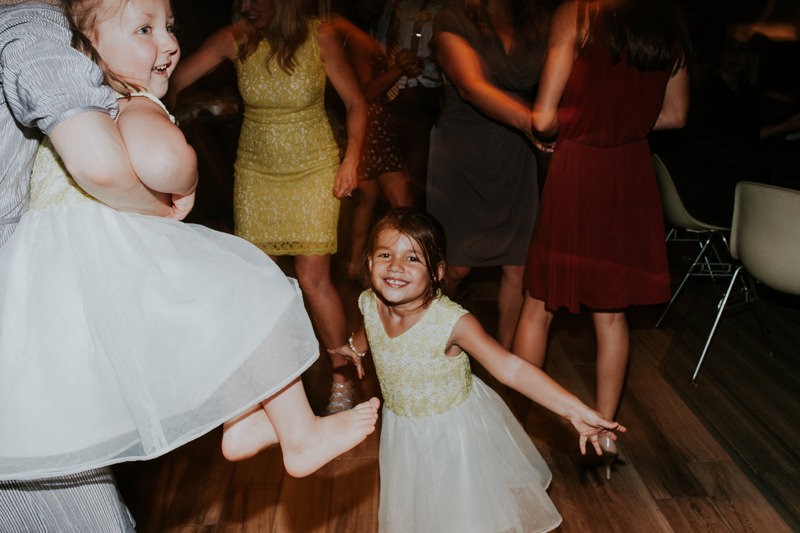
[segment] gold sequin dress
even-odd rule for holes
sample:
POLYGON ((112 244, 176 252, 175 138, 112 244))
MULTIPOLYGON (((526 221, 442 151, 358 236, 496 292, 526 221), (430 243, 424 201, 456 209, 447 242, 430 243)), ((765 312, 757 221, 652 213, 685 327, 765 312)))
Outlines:
POLYGON ((417 323, 399 336, 390 339, 379 318, 376 295, 369 289, 360 295, 359 304, 384 399, 379 455, 380 479, 379 530, 383 533, 526 533, 552 530, 560 524, 561 517, 546 492, 551 479, 550 470, 524 430, 498 395, 471 372, 468 354, 463 352, 453 358, 443 354, 454 326, 467 311, 443 295, 434 300, 417 323))
POLYGON ((271 255, 314 255, 335 253, 337 249, 337 228, 340 203, 332 194, 335 175, 339 166, 339 151, 324 108, 324 93, 326 81, 316 35, 320 20, 312 19, 309 26, 309 36, 295 53, 296 66, 291 75, 282 70, 274 59, 265 67, 270 51, 270 44, 264 39, 250 57, 235 62, 240 93, 244 102, 244 117, 235 166, 234 197, 235 232, 271 255))
POLYGON ((57 476, 120 462, 155 458, 205 433, 285 387, 316 360, 319 347, 296 282, 286 277, 270 258, 246 240, 196 225, 158 217, 116 211, 81 192, 47 141, 39 149, 32 172, 30 208, 0 253, 0 480, 57 476))

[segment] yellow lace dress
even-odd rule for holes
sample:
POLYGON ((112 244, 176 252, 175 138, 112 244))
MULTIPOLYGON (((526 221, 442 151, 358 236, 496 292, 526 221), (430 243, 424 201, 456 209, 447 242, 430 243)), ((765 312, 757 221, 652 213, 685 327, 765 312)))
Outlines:
POLYGON ((195 225, 157 217, 116 211, 81 192, 47 141, 39 149, 32 174, 30 207, 0 254, 0 480, 56 476, 123 461, 148 459, 161 455, 205 433, 286 386, 315 361, 319 347, 296 283, 285 276, 270 258, 246 240, 195 225))
POLYGON ((370 289, 360 294, 359 305, 384 399, 379 450, 380 478, 379 528, 381 533, 526 533, 552 530, 560 524, 561 517, 546 492, 552 476, 548 466, 501 398, 471 371, 468 355, 463 352, 455 357, 447 357, 444 352, 455 324, 467 311, 443 295, 433 301, 419 322, 398 337, 387 336, 378 313, 377 298, 370 289))
POLYGON ((244 102, 244 117, 235 165, 234 198, 235 232, 271 255, 314 255, 335 253, 337 249, 337 228, 340 203, 332 194, 334 178, 339 166, 339 152, 324 107, 325 74, 316 37, 319 20, 311 19, 308 38, 295 53, 296 67, 290 75, 284 72, 273 59, 266 67, 270 44, 264 39, 252 55, 235 63, 240 93, 244 102))

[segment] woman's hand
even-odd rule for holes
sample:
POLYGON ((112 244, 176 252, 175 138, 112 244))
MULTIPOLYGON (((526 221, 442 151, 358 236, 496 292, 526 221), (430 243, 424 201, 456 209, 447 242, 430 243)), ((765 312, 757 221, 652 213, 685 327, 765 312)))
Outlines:
POLYGON ((336 174, 334 182, 333 193, 336 198, 340 199, 351 196, 352 192, 357 188, 358 184, 357 171, 359 166, 350 159, 346 157, 342 162, 336 174))

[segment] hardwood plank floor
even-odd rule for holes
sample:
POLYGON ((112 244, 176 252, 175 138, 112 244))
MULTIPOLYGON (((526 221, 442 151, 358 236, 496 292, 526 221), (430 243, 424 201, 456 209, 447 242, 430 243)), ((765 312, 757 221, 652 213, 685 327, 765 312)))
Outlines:
MULTIPOLYGON (((798 368, 791 355, 760 355, 761 338, 752 316, 747 311, 725 318, 695 388, 687 383, 713 310, 716 293, 703 282, 691 283, 660 330, 652 328, 662 308, 638 308, 630 311, 632 354, 628 385, 618 417, 630 430, 621 440, 621 456, 607 481, 596 459, 579 456, 576 435, 565 421, 534 405, 524 426, 554 472, 550 495, 565 519, 560 532, 670 532, 716 531, 783 532, 798 530, 799 486, 798 368)), ((377 530, 378 482, 378 433, 308 478, 294 479, 283 472, 279 449, 273 448, 252 459, 236 464, 225 461, 219 451, 220 431, 215 431, 158 460, 120 465, 116 470, 119 486, 136 519, 140 532, 273 532, 370 533, 377 530)), ((553 325, 547 370, 552 376, 586 401, 592 401, 594 382, 594 347, 589 317, 558 314, 553 325)), ((800 334, 799 305, 764 294, 778 353, 792 354, 800 334)), ((493 307, 498 274, 491 269, 475 272, 463 300, 491 332, 497 317, 493 307)), ((313 405, 320 409, 327 395, 326 365, 323 359, 304 378, 313 405)), ((355 323, 354 298, 360 288, 340 279, 351 319, 355 323)), ((365 395, 376 389, 374 377, 361 385, 365 395)))

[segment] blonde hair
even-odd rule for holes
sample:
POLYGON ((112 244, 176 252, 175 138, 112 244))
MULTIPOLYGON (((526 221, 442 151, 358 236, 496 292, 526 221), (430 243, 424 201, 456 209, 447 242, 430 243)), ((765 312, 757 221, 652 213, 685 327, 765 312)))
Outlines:
POLYGON ((261 41, 266 39, 270 46, 271 51, 266 61, 267 66, 274 58, 280 68, 290 75, 296 66, 295 53, 309 36, 309 30, 308 23, 311 16, 311 12, 308 0, 271 0, 272 11, 269 23, 264 30, 258 30, 249 24, 238 25, 242 30, 235 33, 239 53, 237 59, 242 60, 253 54, 261 41))
MULTIPOLYGON (((93 45, 90 37, 99 21, 99 11, 106 0, 62 0, 62 4, 73 34, 72 39, 72 46, 86 55, 101 67, 107 84, 116 91, 124 96, 129 96, 133 92, 142 91, 143 88, 135 84, 125 81, 112 70, 104 61, 93 45)), ((129 0, 119 0, 114 13, 124 7, 129 0)))

